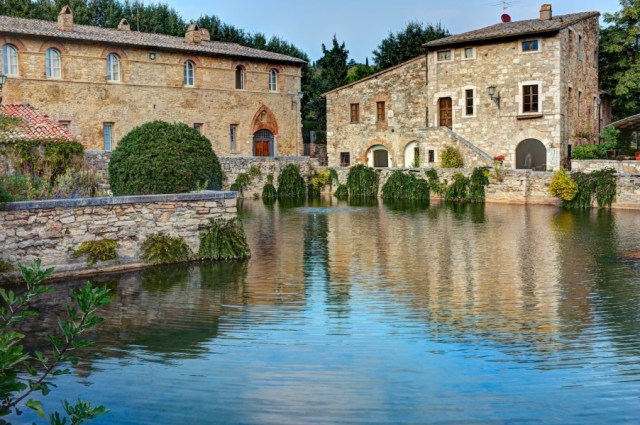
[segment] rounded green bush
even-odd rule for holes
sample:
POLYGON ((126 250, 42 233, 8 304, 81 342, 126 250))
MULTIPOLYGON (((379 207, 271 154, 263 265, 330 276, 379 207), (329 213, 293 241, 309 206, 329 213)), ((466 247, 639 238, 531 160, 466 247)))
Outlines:
POLYGON ((222 186, 222 170, 218 159, 211 147, 210 141, 191 127, 180 123, 171 124, 163 121, 153 121, 133 129, 120 142, 112 154, 109 165, 109 179, 112 192, 115 196, 189 192, 201 188, 219 190, 222 186))

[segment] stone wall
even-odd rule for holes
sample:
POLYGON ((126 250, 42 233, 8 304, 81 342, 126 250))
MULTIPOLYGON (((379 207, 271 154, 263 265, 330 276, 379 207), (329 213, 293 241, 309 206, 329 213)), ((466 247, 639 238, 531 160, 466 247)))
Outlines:
MULTIPOLYGON (((45 266, 55 266, 56 277, 74 276, 144 267, 140 254, 140 247, 148 235, 160 232, 173 236, 182 236, 193 251, 197 252, 199 244, 199 229, 211 219, 217 217, 228 219, 236 216, 236 197, 234 193, 208 191, 188 194, 160 195, 21 202, 7 204, 8 210, 0 212, 0 243, 2 247, 0 258, 13 265, 29 263, 39 257, 45 266), (84 258, 74 258, 72 254, 84 241, 111 239, 118 241, 118 259, 97 264, 89 268, 84 258)), ((0 280, 12 277, 0 274, 0 280)))
POLYGON ((84 151, 84 156, 83 161, 85 169, 91 170, 98 174, 103 180, 104 184, 108 184, 109 179, 108 170, 108 166, 111 155, 111 152, 101 151, 84 151))
POLYGON ((605 168, 613 168, 617 173, 634 174, 640 174, 640 161, 636 161, 632 160, 628 161, 604 160, 577 160, 573 159, 571 167, 572 171, 590 172, 604 169, 605 168))

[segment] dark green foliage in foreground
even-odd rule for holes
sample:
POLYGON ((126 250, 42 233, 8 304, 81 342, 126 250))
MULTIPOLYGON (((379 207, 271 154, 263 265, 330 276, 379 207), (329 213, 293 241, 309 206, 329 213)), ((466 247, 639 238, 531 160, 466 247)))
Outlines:
POLYGON ((427 180, 429 185, 430 191, 436 194, 441 195, 443 194, 444 190, 443 184, 440 182, 437 170, 432 168, 425 171, 425 175, 427 176, 427 180))
POLYGON ((230 190, 238 192, 242 195, 244 191, 249 185, 251 183, 252 179, 249 174, 245 173, 239 173, 236 178, 235 182, 230 186, 230 190))
MULTIPOLYGON (((42 344, 38 347, 43 351, 27 351, 22 343, 25 335, 16 330, 16 325, 23 320, 38 318, 39 313, 30 309, 32 304, 44 294, 53 290, 51 286, 44 286, 43 282, 53 274, 53 268, 42 270, 40 260, 36 260, 31 267, 18 266, 25 284, 25 289, 16 292, 6 288, 0 288, 0 354, 0 416, 9 416, 6 423, 17 422, 18 417, 25 408, 33 409, 43 420, 46 415, 38 396, 46 396, 55 386, 51 381, 52 377, 70 373, 69 369, 60 369, 61 365, 70 363, 75 364, 78 360, 70 354, 78 350, 92 346, 92 341, 80 339, 82 335, 92 330, 104 320, 96 315, 97 310, 110 302, 109 289, 94 287, 91 283, 71 293, 74 304, 66 307, 66 316, 58 318, 59 329, 57 333, 48 336, 49 347, 42 344)), ((52 425, 79 424, 109 411, 103 406, 94 407, 89 403, 79 399, 74 406, 63 400, 63 407, 68 417, 61 416, 57 411, 48 416, 52 425)))
POLYGON ((164 264, 177 263, 187 261, 191 258, 191 251, 183 237, 173 237, 159 233, 148 236, 141 246, 142 258, 146 264, 164 264))
POLYGON ((114 196, 189 192, 203 186, 210 189, 219 190, 222 184, 222 170, 217 157, 213 151, 209 140, 194 129, 184 124, 172 124, 160 121, 153 121, 131 130, 120 142, 111 157, 109 165, 109 180, 114 196))
POLYGON ((200 236, 200 246, 198 252, 198 257, 203 260, 209 260, 213 261, 224 260, 232 260, 245 259, 250 257, 250 251, 244 231, 236 219, 227 220, 220 219, 210 221, 200 236))
POLYGON ((488 170, 486 167, 479 167, 474 169, 470 178, 469 185, 469 201, 473 203, 481 203, 485 201, 485 194, 486 196, 485 188, 489 185, 488 170))
POLYGON ((573 173, 571 177, 576 183, 578 187, 578 192, 572 200, 568 201, 563 201, 561 205, 566 208, 579 208, 583 209, 592 207, 594 197, 600 207, 610 207, 616 196, 617 188, 616 171, 610 167, 587 174, 580 172, 573 173))
POLYGON ((299 167, 295 164, 288 164, 282 171, 278 177, 278 189, 277 194, 279 199, 283 199, 288 198, 292 199, 305 197, 305 192, 306 186, 304 180, 300 174, 299 167))
POLYGON ((73 256, 76 257, 87 256, 86 261, 88 266, 90 267, 94 265, 99 261, 108 261, 118 259, 117 250, 117 241, 109 239, 103 239, 105 240, 86 241, 82 243, 78 249, 73 252, 73 256))
POLYGON ((267 183, 264 185, 262 193, 262 198, 268 200, 273 200, 277 198, 277 192, 273 184, 274 178, 272 174, 267 175, 267 183))
POLYGON ((429 200, 429 183, 425 180, 419 179, 413 174, 407 174, 401 171, 394 171, 383 186, 382 189, 382 199, 387 200, 429 200))
POLYGON ((354 198, 377 197, 378 194, 379 178, 378 174, 375 169, 366 166, 362 164, 358 164, 350 169, 347 178, 347 185, 350 197, 354 198))
POLYGON ((334 195, 338 199, 342 200, 347 199, 349 195, 347 186, 343 184, 340 184, 337 189, 334 195))
POLYGON ((450 202, 469 202, 469 179, 460 173, 456 173, 453 177, 453 182, 447 186, 444 190, 444 197, 445 201, 450 202))
POLYGON ((14 271, 14 267, 8 262, 5 260, 1 258, 0 259, 0 273, 4 273, 14 271))

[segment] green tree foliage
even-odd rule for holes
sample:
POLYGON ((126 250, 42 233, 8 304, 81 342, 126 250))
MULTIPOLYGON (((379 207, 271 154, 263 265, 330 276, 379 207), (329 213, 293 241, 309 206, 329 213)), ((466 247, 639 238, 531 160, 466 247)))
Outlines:
POLYGON ((154 121, 135 128, 122 139, 112 154, 109 165, 109 178, 112 191, 115 196, 190 192, 202 186, 219 191, 222 185, 222 170, 218 159, 211 147, 210 141, 191 127, 184 124, 172 124, 160 121, 154 121))
POLYGON ((427 24, 417 21, 410 21, 404 29, 396 33, 390 32, 387 38, 384 39, 373 52, 373 59, 378 69, 385 69, 409 60, 424 53, 423 44, 433 40, 445 37, 450 35, 449 31, 443 27, 441 23, 433 24, 427 24))
POLYGON ((349 66, 348 70, 348 74, 347 76, 349 84, 367 77, 375 73, 377 70, 375 67, 364 64, 354 64, 349 66))

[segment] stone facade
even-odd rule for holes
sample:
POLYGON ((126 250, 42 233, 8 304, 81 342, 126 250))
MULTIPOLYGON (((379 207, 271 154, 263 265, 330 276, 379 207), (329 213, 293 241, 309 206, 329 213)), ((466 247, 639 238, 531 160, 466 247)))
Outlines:
POLYGON ((180 122, 199 127, 219 155, 254 155, 254 134, 261 130, 268 130, 274 137, 270 155, 300 155, 302 148, 300 108, 301 70, 302 61, 282 55, 273 54, 230 44, 199 40, 139 33, 122 28, 110 30, 84 26, 71 26, 71 31, 58 31, 53 23, 4 17, 0 17, 0 44, 13 46, 17 51, 18 62, 17 75, 9 75, 2 91, 4 104, 27 102, 37 106, 55 120, 65 124, 88 150, 105 150, 105 131, 111 135, 111 150, 116 147, 118 141, 132 129, 148 121, 157 120, 180 122), (46 77, 45 58, 48 48, 60 52, 60 77, 46 77), (119 78, 115 81, 107 81, 107 57, 110 53, 119 57, 119 78), (192 85, 184 79, 186 62, 193 64, 194 73, 192 85), (243 67, 243 89, 236 89, 236 68, 243 67), (98 41, 88 42, 82 38, 99 34, 98 41), (275 70, 275 87, 270 81, 271 73, 275 70))
POLYGON ((55 266, 57 277, 97 273, 144 267, 140 254, 140 247, 148 235, 160 232, 173 236, 182 236, 193 251, 197 252, 199 244, 199 229, 212 218, 232 218, 236 216, 236 195, 231 192, 200 192, 188 194, 41 201, 33 202, 20 202, 7 204, 8 210, 0 212, 0 243, 3 247, 0 257, 12 265, 29 263, 39 257, 45 266, 55 266), (88 267, 84 258, 74 258, 72 254, 84 241, 111 239, 118 241, 118 259, 88 267))
POLYGON ((466 161, 466 165, 491 163, 494 156, 505 155, 505 167, 540 170, 557 168, 567 162, 568 147, 576 133, 598 129, 598 42, 599 30, 597 13, 566 15, 567 26, 563 26, 563 16, 547 22, 542 19, 502 24, 436 41, 434 46, 427 45, 428 50, 426 55, 358 82, 327 93, 329 166, 340 165, 340 152, 350 152, 352 163, 372 163, 371 156, 374 150, 383 149, 388 152, 389 166, 409 167, 414 165, 416 152, 420 166, 438 166, 442 149, 446 144, 458 147, 466 161), (368 108, 361 123, 349 124, 349 105, 360 102, 368 108), (375 122, 375 106, 377 101, 386 101, 387 115, 385 123, 375 122), (525 102, 525 92, 537 94, 537 102, 525 102), (542 151, 540 160, 530 149, 533 145, 542 151), (535 30, 537 25, 554 30, 535 30), (451 132, 437 132, 447 126, 451 132))

